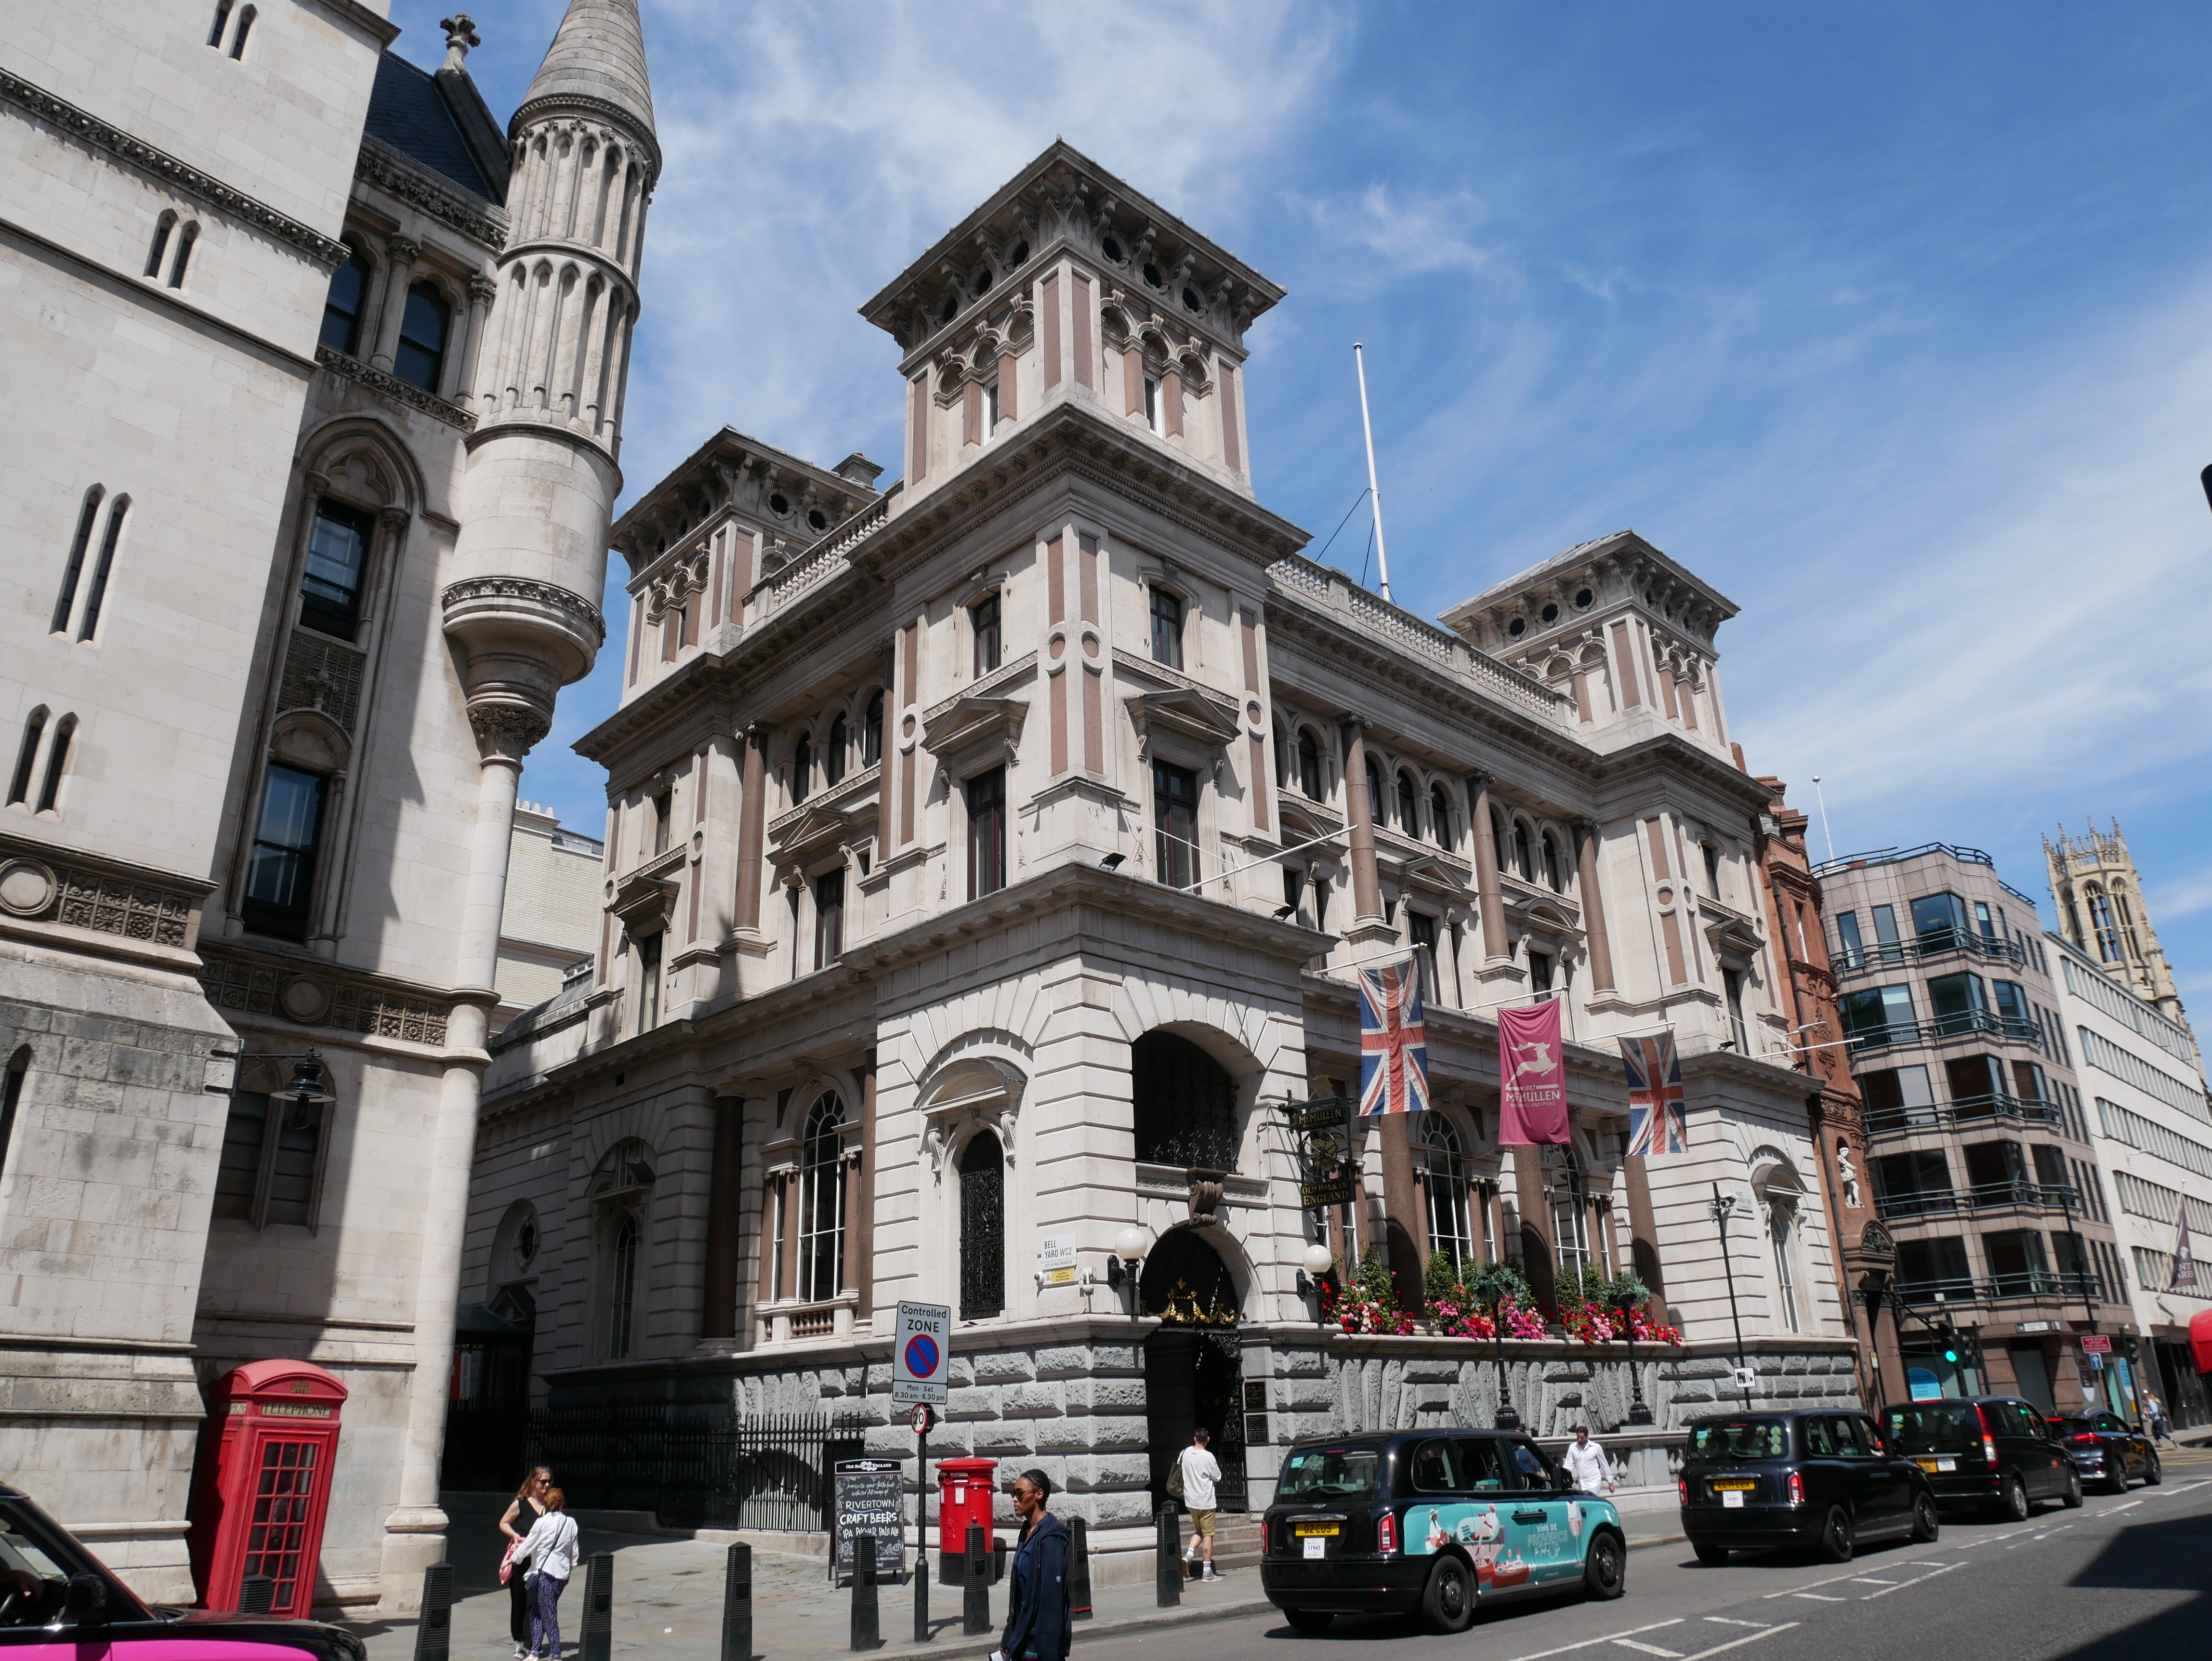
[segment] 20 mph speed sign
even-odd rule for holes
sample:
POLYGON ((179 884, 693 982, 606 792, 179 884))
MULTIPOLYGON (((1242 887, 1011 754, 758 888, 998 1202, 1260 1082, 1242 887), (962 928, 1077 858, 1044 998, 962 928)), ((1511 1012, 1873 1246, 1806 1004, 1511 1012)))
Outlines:
POLYGON ((950 1356, 950 1306, 901 1301, 897 1305, 893 1356, 893 1401, 897 1405, 924 1402, 944 1407, 948 1398, 946 1382, 950 1356))

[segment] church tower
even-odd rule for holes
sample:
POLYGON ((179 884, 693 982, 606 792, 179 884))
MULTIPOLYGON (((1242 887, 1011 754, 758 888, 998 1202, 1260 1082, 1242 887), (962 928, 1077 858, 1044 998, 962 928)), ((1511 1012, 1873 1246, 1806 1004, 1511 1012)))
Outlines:
POLYGON ((2171 971, 2143 902, 2140 880, 2116 819, 2108 837, 2089 823, 2086 837, 2075 839, 2061 828, 2057 843, 2044 839, 2051 885, 2063 934, 2077 948, 2095 958, 2112 976, 2173 1020, 2188 1025, 2171 971))

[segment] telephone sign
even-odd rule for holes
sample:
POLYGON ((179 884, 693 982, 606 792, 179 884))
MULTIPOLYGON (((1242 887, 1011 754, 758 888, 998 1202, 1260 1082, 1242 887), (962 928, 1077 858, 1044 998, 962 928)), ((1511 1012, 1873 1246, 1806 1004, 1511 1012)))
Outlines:
POLYGON ((941 1407, 946 1404, 951 1311, 949 1306, 902 1301, 898 1304, 893 1344, 893 1402, 901 1405, 922 1402, 941 1407))

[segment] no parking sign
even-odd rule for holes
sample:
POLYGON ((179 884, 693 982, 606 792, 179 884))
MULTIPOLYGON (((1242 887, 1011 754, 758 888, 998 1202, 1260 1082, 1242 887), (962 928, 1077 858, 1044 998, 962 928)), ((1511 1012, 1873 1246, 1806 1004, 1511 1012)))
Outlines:
POLYGON ((942 1407, 949 1399, 946 1381, 950 1354, 950 1306, 902 1301, 897 1305, 893 1355, 893 1402, 899 1405, 923 1402, 942 1407))

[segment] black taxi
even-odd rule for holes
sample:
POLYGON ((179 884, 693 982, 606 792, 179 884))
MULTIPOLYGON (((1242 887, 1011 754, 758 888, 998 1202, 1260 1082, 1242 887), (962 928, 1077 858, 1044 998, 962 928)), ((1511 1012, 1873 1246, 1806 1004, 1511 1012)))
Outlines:
POLYGON ((1431 1429, 1299 1442, 1287 1454, 1263 1526, 1262 1589, 1297 1632, 1321 1633, 1340 1613, 1419 1613, 1432 1631, 1463 1631, 1481 1603, 1580 1587, 1595 1598, 1617 1598, 1625 1589, 1626 1539, 1612 1501, 1579 1492, 1529 1437, 1510 1432, 1431 1429))

